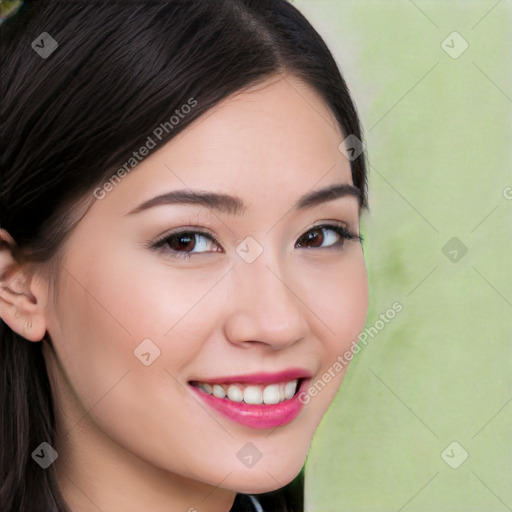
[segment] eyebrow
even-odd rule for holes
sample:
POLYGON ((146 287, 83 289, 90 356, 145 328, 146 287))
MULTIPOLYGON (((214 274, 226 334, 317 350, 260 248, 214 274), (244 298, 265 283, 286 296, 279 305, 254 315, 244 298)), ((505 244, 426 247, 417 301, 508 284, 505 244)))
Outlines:
MULTIPOLYGON (((238 197, 225 194, 203 191, 196 191, 189 189, 182 189, 169 192, 156 196, 144 202, 129 212, 128 215, 140 212, 154 207, 163 205, 192 204, 234 215, 240 215, 245 212, 246 206, 242 200, 238 197)), ((302 210, 310 208, 326 202, 348 196, 356 197, 361 205, 361 191, 356 187, 349 184, 337 184, 310 192, 301 197, 293 206, 292 209, 297 210, 302 210)))

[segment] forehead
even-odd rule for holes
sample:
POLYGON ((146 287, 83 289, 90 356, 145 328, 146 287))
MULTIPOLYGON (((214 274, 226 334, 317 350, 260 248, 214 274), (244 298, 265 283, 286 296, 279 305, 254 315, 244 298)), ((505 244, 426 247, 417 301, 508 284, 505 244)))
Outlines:
POLYGON ((320 187, 335 183, 352 183, 350 164, 340 151, 339 146, 344 137, 331 111, 316 92, 292 75, 279 75, 245 91, 231 96, 214 107, 168 143, 157 149, 137 166, 116 188, 114 195, 126 205, 126 211, 154 195, 178 188, 188 188, 232 193, 242 197, 281 202, 287 197, 292 200, 314 187, 320 187))

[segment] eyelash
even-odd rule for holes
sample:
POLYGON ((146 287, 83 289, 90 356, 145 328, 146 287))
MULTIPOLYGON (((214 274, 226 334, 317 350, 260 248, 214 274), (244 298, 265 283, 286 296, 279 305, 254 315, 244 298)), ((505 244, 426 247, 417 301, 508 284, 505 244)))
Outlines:
MULTIPOLYGON (((222 247, 221 244, 215 236, 209 233, 201 231, 195 231, 191 229, 186 229, 175 233, 167 234, 160 238, 154 241, 150 241, 145 244, 155 251, 163 250, 173 258, 190 258, 192 254, 204 254, 202 253, 193 253, 185 251, 178 251, 164 246, 173 240, 185 235, 199 235, 204 237, 215 243, 217 246, 222 247)), ((345 240, 357 240, 363 244, 363 237, 359 234, 355 233, 344 226, 333 224, 322 224, 311 228, 298 238, 300 239, 312 231, 319 231, 324 229, 334 231, 341 239, 341 241, 327 247, 313 248, 305 248, 308 249, 333 249, 342 250, 345 240)))

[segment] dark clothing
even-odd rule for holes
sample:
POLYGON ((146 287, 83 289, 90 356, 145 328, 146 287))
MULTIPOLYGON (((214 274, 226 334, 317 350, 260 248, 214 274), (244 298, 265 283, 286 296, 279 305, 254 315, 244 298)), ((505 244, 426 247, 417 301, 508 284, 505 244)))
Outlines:
POLYGON ((251 498, 246 495, 238 494, 236 497, 230 512, 259 512, 262 510, 261 507, 259 509, 254 505, 252 500, 256 500, 256 498, 251 498))

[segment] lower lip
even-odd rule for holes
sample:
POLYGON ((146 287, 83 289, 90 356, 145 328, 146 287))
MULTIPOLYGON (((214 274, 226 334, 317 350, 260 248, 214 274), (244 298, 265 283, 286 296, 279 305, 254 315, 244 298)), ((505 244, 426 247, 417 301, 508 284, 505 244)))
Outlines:
POLYGON ((305 388, 306 380, 303 380, 296 394, 290 399, 277 404, 265 405, 253 405, 242 402, 236 402, 216 397, 205 392, 194 386, 190 386, 202 400, 209 406, 231 420, 243 425, 256 429, 271 429, 286 425, 293 421, 302 410, 303 405, 298 398, 302 389, 305 388))

